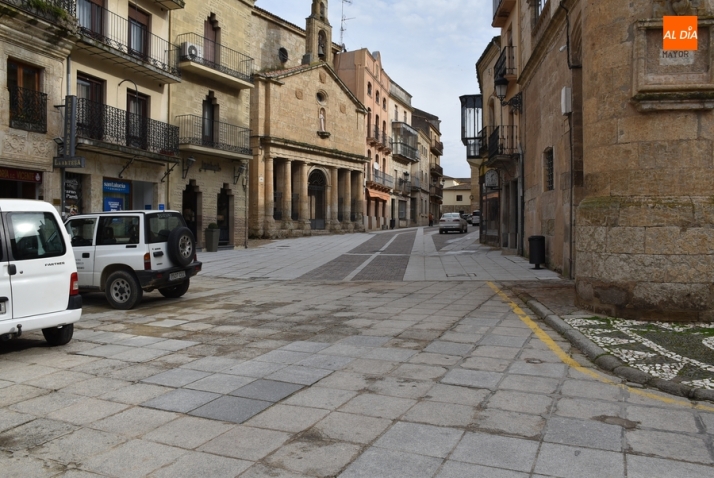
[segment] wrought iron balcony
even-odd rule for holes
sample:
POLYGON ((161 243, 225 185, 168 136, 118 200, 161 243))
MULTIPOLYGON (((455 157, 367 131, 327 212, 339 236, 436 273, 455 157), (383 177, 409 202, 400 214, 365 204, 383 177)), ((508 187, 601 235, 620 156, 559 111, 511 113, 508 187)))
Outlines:
POLYGON ((443 150, 444 150, 443 146, 443 142, 438 141, 434 141, 431 145, 431 149, 432 153, 441 156, 443 155, 443 150))
POLYGON ((430 185, 430 194, 431 196, 435 196, 441 198, 443 197, 443 187, 434 185, 430 185))
POLYGON ((431 173, 435 175, 442 176, 443 176, 443 168, 438 164, 434 163, 430 165, 431 173))
POLYGON ((388 188, 394 188, 394 178, 390 175, 383 172, 379 170, 373 169, 369 169, 367 175, 367 181, 374 183, 379 184, 388 188))
POLYGON ((510 155, 514 155, 518 154, 517 146, 518 148, 517 126, 515 125, 498 126, 490 133, 488 140, 488 155, 489 159, 497 156, 510 155))
POLYGON ((34 132, 43 133, 47 133, 47 94, 14 86, 8 87, 10 99, 10 127, 34 132))
POLYGON ((398 192, 405 195, 409 195, 411 193, 412 185, 411 181, 404 179, 400 178, 399 180, 398 178, 397 184, 394 189, 395 189, 395 192, 398 192))
POLYGON ((253 88, 253 58, 194 33, 185 33, 177 37, 177 42, 180 47, 180 60, 182 70, 190 71, 208 76, 230 86, 241 88, 253 88))
POLYGON ((418 190, 421 188, 420 179, 418 178, 413 178, 411 182, 411 191, 418 190))
POLYGON ((151 119, 123 110, 85 99, 79 98, 77 102, 77 136, 84 139, 107 143, 135 150, 143 150, 147 152, 167 156, 178 156, 179 150, 179 127, 151 119))
POLYGON ((390 149, 390 139, 384 130, 380 130, 380 128, 375 126, 373 136, 372 135, 374 145, 381 149, 390 149))
POLYGON ((60 23, 66 21, 75 16, 75 4, 74 0, 1 0, 1 2, 12 6, 52 23, 60 23))
POLYGON ((399 142, 392 142, 392 151, 394 159, 403 159, 412 162, 419 162, 419 154, 418 149, 408 144, 399 142))
POLYGON ((505 26, 507 20, 510 15, 514 10, 516 4, 516 0, 493 0, 493 8, 494 16, 492 24, 492 28, 493 27, 497 28, 505 26))
POLYGON ((106 52, 113 53, 112 59, 116 62, 122 64, 130 64, 135 70, 138 65, 140 71, 163 82, 170 80, 174 82, 180 81, 180 73, 178 65, 178 48, 166 40, 151 33, 137 24, 131 23, 126 19, 88 0, 77 0, 77 8, 78 28, 82 45, 89 50, 106 58, 106 52))
POLYGON ((224 152, 250 156, 252 152, 250 145, 250 129, 225 123, 213 121, 209 119, 194 115, 181 115, 176 117, 179 129, 179 145, 190 145, 218 150, 224 152))
POLYGON ((515 46, 504 46, 502 49, 499 57, 494 66, 494 78, 498 78, 503 77, 510 81, 515 80, 517 75, 516 64, 515 46))

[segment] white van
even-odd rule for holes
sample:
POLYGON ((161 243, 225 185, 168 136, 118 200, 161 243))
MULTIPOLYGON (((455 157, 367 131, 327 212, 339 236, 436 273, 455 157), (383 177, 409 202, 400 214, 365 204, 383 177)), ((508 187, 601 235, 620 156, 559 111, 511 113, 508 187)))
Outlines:
POLYGON ((64 345, 71 340, 73 333, 73 323, 80 319, 82 311, 82 299, 80 295, 75 260, 69 237, 55 208, 45 201, 0 199, 0 340, 7 340, 32 330, 41 330, 49 345, 64 345))

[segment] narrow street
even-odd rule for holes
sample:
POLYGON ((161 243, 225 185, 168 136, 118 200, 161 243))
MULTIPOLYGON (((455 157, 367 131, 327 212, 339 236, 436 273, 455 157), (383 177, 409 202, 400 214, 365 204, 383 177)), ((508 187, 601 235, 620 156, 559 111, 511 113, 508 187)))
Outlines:
POLYGON ((199 254, 205 268, 182 299, 168 301, 156 292, 147 294, 134 311, 113 311, 102 294, 84 295, 84 314, 69 345, 50 349, 35 332, 0 346, 0 476, 140 477, 405 477, 632 477, 714 476, 714 403, 690 401, 636 386, 602 372, 527 309, 506 287, 511 281, 562 281, 553 271, 535 269, 522 257, 505 255, 479 244, 477 229, 465 234, 440 235, 435 227, 364 234, 313 237, 277 241, 252 249, 199 254))

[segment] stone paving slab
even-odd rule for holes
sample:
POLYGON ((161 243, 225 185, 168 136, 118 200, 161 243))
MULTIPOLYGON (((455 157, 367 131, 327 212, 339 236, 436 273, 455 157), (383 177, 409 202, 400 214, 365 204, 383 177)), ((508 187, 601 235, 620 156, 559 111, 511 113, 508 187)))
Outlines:
MULTIPOLYGON (((254 477, 383 476, 434 477, 605 476, 714 476, 714 407, 622 383, 618 378, 601 372, 539 319, 535 322, 581 366, 566 366, 486 283, 477 280, 321 281, 292 280, 327 262, 364 243, 348 235, 334 239, 280 242, 291 246, 283 252, 275 247, 251 258, 251 250, 205 254, 214 272, 198 275, 184 298, 168 301, 153 292, 133 311, 112 311, 101 294, 88 294, 76 337, 67 347, 45 348, 41 334, 29 333, 0 350, 0 464, 2 471, 22 476, 226 476, 254 477), (254 383, 273 384, 276 388, 258 389, 260 400, 231 394, 254 383), (293 259, 283 273, 271 258, 284 252, 293 259), (250 269, 252 274, 277 278, 248 280, 239 273, 250 269), (189 323, 167 327, 169 319, 189 323)), ((474 269, 493 270, 494 261, 511 262, 502 268, 517 276, 518 263, 470 248, 476 235, 462 236, 436 250, 429 230, 415 233, 412 248, 445 265, 464 267, 470 254, 474 269)), ((385 234, 377 253, 395 235, 385 234)))

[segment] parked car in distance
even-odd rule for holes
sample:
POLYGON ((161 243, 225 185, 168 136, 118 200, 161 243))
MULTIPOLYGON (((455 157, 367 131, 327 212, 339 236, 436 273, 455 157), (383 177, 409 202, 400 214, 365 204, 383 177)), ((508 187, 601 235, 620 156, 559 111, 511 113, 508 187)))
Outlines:
POLYGON ((201 270, 203 264, 197 261, 195 237, 178 211, 145 210, 92 213, 73 216, 67 220, 65 226, 71 237, 71 243, 75 253, 80 291, 103 291, 112 308, 126 310, 132 308, 141 301, 144 292, 150 292, 156 289, 166 298, 178 298, 186 293, 190 285, 190 278, 201 270))
POLYGON ((476 210, 478 211, 473 211, 472 215, 472 219, 471 223, 474 225, 480 225, 480 219, 481 215, 480 211, 476 210))
POLYGON ((2 271, 0 275, 0 341, 16 338, 29 331, 41 330, 48 343, 54 346, 67 344, 73 336, 73 324, 80 319, 82 311, 82 298, 79 294, 77 273, 74 254, 70 242, 70 238, 62 226, 62 220, 55 208, 45 201, 6 199, 0 199, 0 242, 6 245, 0 252, 2 259, 2 271))
POLYGON ((459 213, 446 213, 441 216, 439 223, 439 233, 442 234, 446 233, 450 231, 456 231, 462 233, 466 233, 468 230, 468 225, 466 221, 463 216, 459 213))
POLYGON ((465 218, 468 224, 472 224, 472 216, 470 213, 469 215, 465 215, 465 218))

